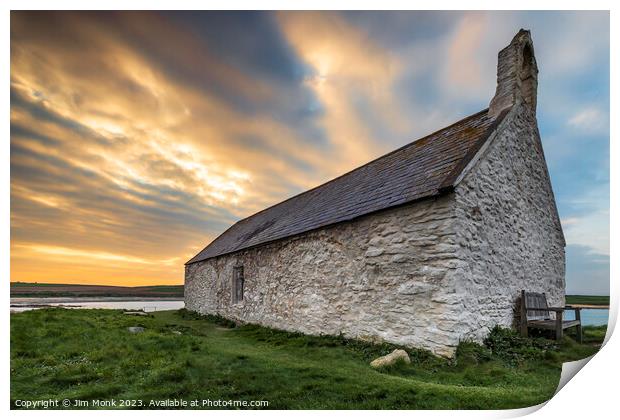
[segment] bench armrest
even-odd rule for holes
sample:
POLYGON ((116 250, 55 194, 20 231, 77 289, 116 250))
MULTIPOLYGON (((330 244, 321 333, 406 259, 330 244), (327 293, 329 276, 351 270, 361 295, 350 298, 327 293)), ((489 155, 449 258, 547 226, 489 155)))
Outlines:
POLYGON ((542 308, 532 307, 528 307, 525 309, 529 311, 531 310, 544 311, 562 312, 566 309, 564 308, 558 308, 552 307, 542 308))
POLYGON ((551 311, 558 312, 569 311, 573 311, 577 314, 579 314, 582 308, 578 307, 566 306, 563 308, 547 308, 551 311))
POLYGON ((567 306, 565 307, 557 307, 537 308, 532 308, 528 307, 527 310, 552 311, 553 312, 562 312, 568 310, 579 311, 583 308, 577 307, 567 306))

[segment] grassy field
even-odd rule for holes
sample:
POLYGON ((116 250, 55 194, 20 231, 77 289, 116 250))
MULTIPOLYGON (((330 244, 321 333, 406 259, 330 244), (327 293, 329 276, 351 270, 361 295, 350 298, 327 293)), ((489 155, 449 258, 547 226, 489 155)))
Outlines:
POLYGON ((514 408, 534 405, 549 399, 556 389, 563 361, 580 359, 596 352, 605 332, 605 327, 586 328, 584 345, 577 344, 569 337, 559 344, 542 338, 524 339, 507 330, 495 329, 483 345, 462 342, 453 360, 438 358, 422 350, 408 349, 413 363, 376 371, 369 366, 370 361, 393 350, 393 345, 374 345, 340 337, 315 337, 273 330, 252 325, 236 326, 221 319, 199 317, 185 310, 154 313, 153 317, 132 317, 113 310, 86 310, 44 309, 11 315, 11 404, 15 408, 15 400, 70 399, 92 400, 139 399, 147 409, 151 401, 172 398, 188 400, 267 400, 271 409, 353 409, 448 409, 452 408, 471 409, 514 408), (129 334, 127 326, 145 326, 145 333, 129 334))
POLYGON ((598 305, 609 305, 610 301, 610 296, 600 296, 578 295, 566 295, 566 303, 570 305, 571 304, 577 304, 598 305))
POLYGON ((115 286, 90 285, 70 284, 38 283, 16 282, 11 282, 10 289, 10 293, 12 297, 117 297, 147 297, 170 298, 183 298, 183 285, 138 286, 137 287, 115 286))

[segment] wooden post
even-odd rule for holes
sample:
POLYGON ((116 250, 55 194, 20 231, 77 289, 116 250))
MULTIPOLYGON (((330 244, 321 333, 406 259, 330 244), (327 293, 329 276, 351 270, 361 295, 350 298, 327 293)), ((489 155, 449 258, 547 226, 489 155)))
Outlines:
POLYGON ((581 323, 580 308, 575 308, 575 319, 580 322, 577 326, 577 340, 580 344, 581 343, 583 342, 582 325, 581 323))
POLYGON ((563 323, 563 313, 562 311, 558 311, 557 313, 556 311, 556 340, 558 340, 558 341, 562 339, 563 331, 562 325, 563 323))
POLYGON ((520 314, 520 332, 523 337, 528 337, 527 316, 526 301, 525 290, 521 291, 520 314))

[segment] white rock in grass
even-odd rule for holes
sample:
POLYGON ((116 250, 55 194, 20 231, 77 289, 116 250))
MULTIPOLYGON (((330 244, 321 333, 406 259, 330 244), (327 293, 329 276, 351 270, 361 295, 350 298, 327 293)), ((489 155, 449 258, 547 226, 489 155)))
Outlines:
POLYGON ((143 316, 149 316, 149 314, 145 312, 141 311, 127 311, 122 314, 126 315, 143 316))
POLYGON ((407 352, 401 349, 398 349, 385 356, 373 360, 370 364, 373 368, 378 368, 392 365, 396 363, 397 361, 401 360, 407 364, 411 363, 410 359, 407 352))
POLYGON ((132 326, 127 328, 130 333, 140 333, 144 331, 145 329, 145 328, 137 326, 132 326))

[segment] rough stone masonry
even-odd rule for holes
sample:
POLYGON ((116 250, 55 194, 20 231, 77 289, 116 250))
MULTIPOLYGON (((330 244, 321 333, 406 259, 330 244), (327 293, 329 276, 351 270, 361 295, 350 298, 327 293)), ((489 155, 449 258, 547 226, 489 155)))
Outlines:
POLYGON ((510 326, 514 322, 516 301, 521 289, 546 293, 551 306, 564 305, 564 241, 536 121, 537 67, 530 32, 521 30, 499 56, 496 93, 488 108, 316 188, 285 201, 236 223, 185 265, 185 302, 187 309, 269 327, 312 334, 330 334, 375 341, 383 341, 428 349, 439 355, 451 356, 462 339, 482 340, 494 325, 510 326))

